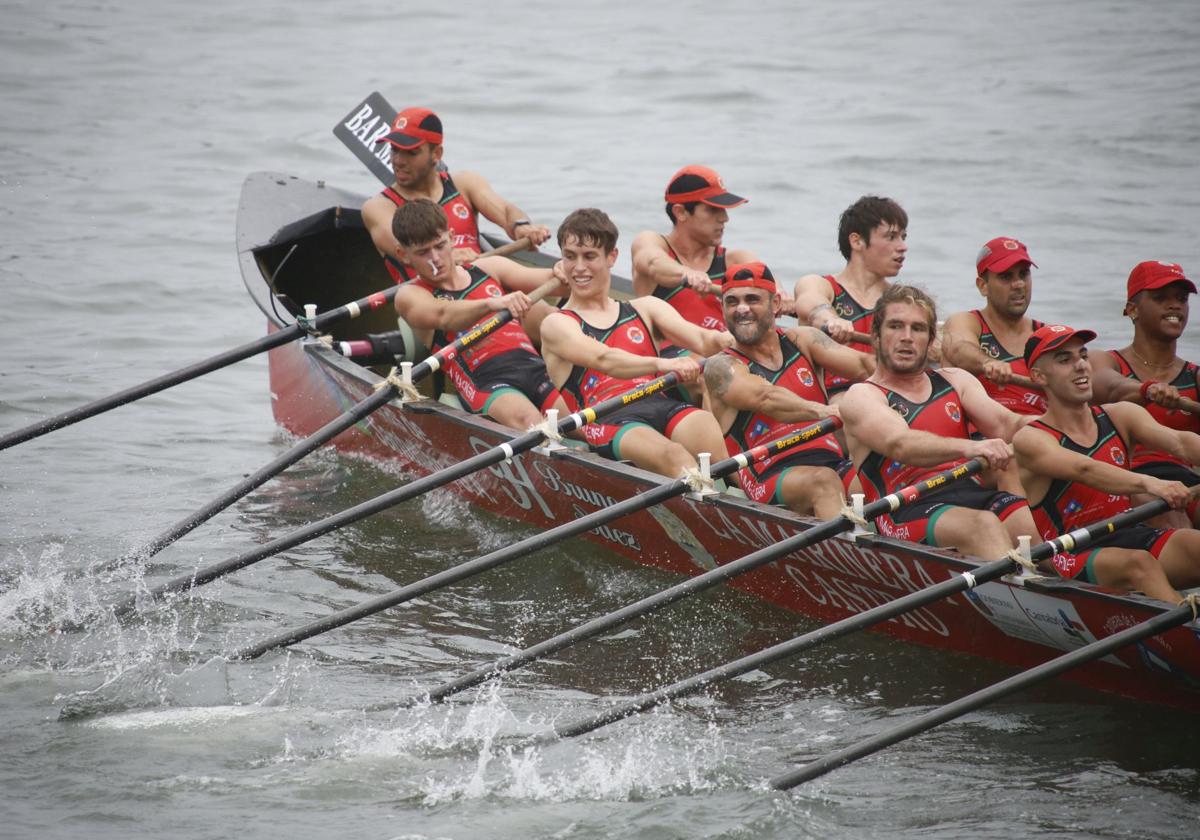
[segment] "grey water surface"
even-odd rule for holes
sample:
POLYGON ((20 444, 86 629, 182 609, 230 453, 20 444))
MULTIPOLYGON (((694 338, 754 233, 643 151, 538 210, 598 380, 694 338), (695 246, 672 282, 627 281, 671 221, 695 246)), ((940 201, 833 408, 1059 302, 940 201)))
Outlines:
MULTIPOLYGON (((394 712, 385 705, 664 585, 671 579, 580 544, 560 548, 254 663, 226 663, 219 654, 524 536, 523 530, 440 494, 338 532, 218 582, 143 621, 51 632, 115 593, 222 558, 395 486, 399 478, 379 464, 325 454, 312 457, 156 558, 149 568, 79 574, 122 555, 287 448, 272 419, 265 360, 258 358, 0 454, 0 838, 171 838, 1182 837, 1194 835, 1200 797, 1200 729, 1193 715, 1129 703, 1059 683, 1012 699, 788 793, 770 791, 766 780, 793 765, 1007 675, 999 666, 863 635, 578 741, 523 749, 510 739, 784 638, 810 623, 735 592, 717 592, 444 706, 394 712)), ((7 0, 0 11, 0 433, 262 335, 265 321, 244 294, 232 242, 240 183, 252 170, 277 170, 367 193, 378 187, 329 129, 360 97, 377 88, 397 106, 427 104, 444 117, 448 165, 479 170, 537 220, 553 225, 578 205, 604 207, 622 228, 620 272, 635 232, 665 225, 660 195, 671 172, 689 162, 713 165, 750 203, 732 213, 726 244, 755 249, 781 277, 837 270, 836 216, 861 193, 892 195, 910 211, 909 259, 901 277, 934 291, 946 313, 976 306, 972 262, 980 244, 1002 233, 1025 240, 1038 264, 1032 314, 1099 330, 1103 347, 1127 344, 1123 283, 1135 262, 1166 258, 1199 273, 1200 7, 1191 2, 795 3, 281 3, 7 0)), ((1180 353, 1200 359, 1200 332, 1191 327, 1180 353)))

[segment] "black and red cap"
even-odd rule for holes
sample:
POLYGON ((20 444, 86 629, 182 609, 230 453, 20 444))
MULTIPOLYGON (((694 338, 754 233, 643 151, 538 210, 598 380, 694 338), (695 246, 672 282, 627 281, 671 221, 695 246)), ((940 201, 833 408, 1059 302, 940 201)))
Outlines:
POLYGON ((1097 338, 1097 333, 1091 330, 1076 330, 1063 325, 1045 325, 1033 333, 1027 341, 1024 350, 1024 359, 1030 368, 1044 354, 1054 350, 1074 338, 1079 336, 1085 344, 1097 338))
POLYGON ((399 112, 389 133, 376 142, 387 142, 396 147, 406 150, 415 149, 423 143, 439 146, 443 140, 443 128, 440 118, 432 111, 426 108, 414 107, 399 112))
POLYGON ((762 261, 732 265, 727 268, 721 288, 722 294, 733 289, 746 287, 762 289, 773 295, 778 293, 775 280, 769 268, 762 261))
POLYGON ((665 191, 665 201, 669 204, 684 204, 698 201, 715 207, 730 208, 746 203, 747 199, 727 191, 721 177, 712 169, 698 165, 691 165, 681 169, 673 175, 665 191))
POLYGON ((992 271, 996 273, 1003 273, 1013 266, 1022 263, 1028 263, 1033 266, 1038 267, 1029 255, 1027 247, 1021 242, 1011 237, 997 237, 984 244, 977 256, 977 274, 982 277, 985 271, 992 271))

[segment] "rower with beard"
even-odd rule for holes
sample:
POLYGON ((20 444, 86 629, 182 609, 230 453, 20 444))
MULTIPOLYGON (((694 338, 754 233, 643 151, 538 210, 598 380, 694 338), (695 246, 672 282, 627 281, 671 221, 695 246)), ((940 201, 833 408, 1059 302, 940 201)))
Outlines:
MULTIPOLYGON (((1048 411, 1017 434, 1013 441, 1021 477, 1042 535, 1047 539, 1130 509, 1132 493, 1161 499, 1180 510, 1190 499, 1186 485, 1130 470, 1131 448, 1140 445, 1171 454, 1185 463, 1200 463, 1200 435, 1162 426, 1142 407, 1125 401, 1093 406, 1092 369, 1085 344, 1097 337, 1094 332, 1049 324, 1032 333, 1024 354, 1032 379, 1044 389, 1048 411)), ((1095 540, 1085 552, 1057 554, 1051 562, 1061 576, 1124 590, 1137 590, 1173 604, 1182 600, 1177 589, 1200 585, 1200 532, 1189 528, 1179 530, 1136 524, 1095 540)))
MULTIPOLYGON (((1200 417, 1180 408, 1180 397, 1199 400, 1198 365, 1177 356, 1177 344, 1187 324, 1189 313, 1189 297, 1198 290, 1178 264, 1147 260, 1135 266, 1128 277, 1125 313, 1133 323, 1134 334, 1131 345, 1092 357, 1094 387, 1098 400, 1105 402, 1128 401, 1143 405, 1160 424, 1175 429, 1200 433, 1200 417)), ((1200 485, 1200 475, 1187 463, 1165 451, 1139 446, 1134 449, 1132 465, 1135 471, 1192 486, 1200 485)), ((1155 520, 1165 525, 1188 527, 1200 525, 1200 503, 1193 501, 1185 511, 1174 511, 1155 520)))
POLYGON ((671 232, 665 235, 649 230, 639 233, 631 243, 633 289, 636 296, 652 295, 668 302, 686 319, 706 329, 724 330, 725 326, 719 294, 727 264, 748 263, 757 258, 748 250, 726 250, 723 244, 724 230, 729 218, 728 210, 746 204, 747 199, 729 192, 717 172, 706 166, 685 166, 673 175, 665 191, 666 212, 672 224, 671 232))
MULTIPOLYGON (((698 381, 702 366, 689 355, 663 359, 656 350, 656 340, 668 340, 704 358, 733 343, 728 333, 707 330, 687 321, 666 302, 649 295, 622 302, 610 298, 611 270, 617 256, 618 229, 604 212, 590 208, 574 211, 563 222, 556 233, 571 294, 559 310, 546 317, 541 326, 542 350, 551 378, 575 409, 588 407, 629 390, 660 375, 674 371, 685 384, 698 381)), ((585 438, 594 450, 609 458, 631 460, 635 465, 674 478, 697 464, 695 456, 704 451, 714 455, 725 449, 722 436, 713 414, 659 393, 636 402, 584 427, 585 438)))
POLYGON ((398 284, 413 277, 394 256, 397 243, 391 233, 392 217, 397 208, 414 199, 426 198, 442 206, 451 231, 454 261, 460 265, 482 252, 477 218, 480 214, 504 229, 510 238, 528 237, 535 248, 550 237, 547 226, 532 224, 525 213, 511 202, 501 197, 480 174, 462 171, 452 178, 448 171, 438 171, 443 154, 443 125, 437 114, 427 108, 411 107, 398 114, 389 133, 377 141, 390 144, 394 183, 362 204, 362 219, 391 276, 398 284))
MULTIPOLYGON (((817 419, 839 416, 837 407, 828 406, 822 380, 823 369, 831 369, 851 380, 866 379, 875 369, 873 358, 840 345, 813 327, 778 328, 775 323, 782 303, 770 269, 760 262, 728 267, 722 288, 725 324, 736 343, 708 361, 704 372, 711 409, 723 431, 730 455, 793 433, 817 419)), ((836 435, 832 432, 739 471, 739 483, 748 497, 761 502, 785 505, 799 514, 828 519, 837 516, 844 506, 844 482, 852 467, 836 435)))
MULTIPOLYGON (((892 199, 878 196, 862 196, 841 214, 837 237, 838 247, 846 261, 846 267, 837 275, 806 274, 796 283, 794 307, 797 319, 826 332, 837 341, 861 352, 873 354, 872 346, 852 340, 853 332, 870 334, 875 306, 892 277, 898 275, 905 261, 908 217, 903 208, 892 199)), ((852 382, 827 371, 825 385, 831 400, 836 400, 852 382)))
POLYGON ((875 309, 871 332, 875 345, 876 370, 866 382, 852 385, 839 404, 849 451, 869 502, 976 456, 987 460, 995 490, 975 482, 960 482, 929 495, 924 501, 875 520, 882 535, 945 547, 955 546, 962 552, 987 558, 1000 557, 1016 544, 1016 537, 1037 532, 1022 492, 1008 440, 1031 418, 1017 415, 990 399, 974 376, 958 368, 927 369, 928 352, 936 331, 936 306, 924 291, 911 286, 891 285, 882 293, 875 309), (970 423, 986 437, 974 440, 967 431, 970 423))
POLYGON ((416 199, 397 208, 392 220, 397 260, 415 275, 413 281, 402 285, 394 299, 395 308, 423 342, 435 351, 454 342, 458 334, 505 308, 525 324, 525 329, 513 319, 475 346, 465 349, 446 363, 444 368, 456 387, 459 397, 472 413, 485 414, 503 425, 523 431, 539 423, 545 410, 555 408, 566 414, 566 405, 549 378, 543 359, 539 356, 526 330, 536 333, 536 323, 552 310, 543 302, 532 303, 527 294, 554 277, 562 278, 561 268, 533 269, 499 256, 485 257, 457 266, 453 260, 451 236, 444 212, 429 199, 416 199))
POLYGON ((943 356, 946 363, 968 371, 980 379, 987 394, 1006 408, 1019 414, 1040 415, 1045 411, 1045 401, 1040 391, 1011 383, 1013 375, 1029 376, 1022 353, 1026 340, 1043 324, 1026 316, 1032 293, 1032 268, 1037 268, 1024 244, 1012 237, 997 237, 985 244, 977 256, 976 287, 987 302, 984 309, 952 314, 944 323, 943 356))

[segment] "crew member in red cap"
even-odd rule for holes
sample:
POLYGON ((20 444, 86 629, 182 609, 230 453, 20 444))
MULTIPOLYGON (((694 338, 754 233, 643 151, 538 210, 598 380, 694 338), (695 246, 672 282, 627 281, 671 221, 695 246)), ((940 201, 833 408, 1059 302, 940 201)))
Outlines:
MULTIPOLYGON (((1130 470, 1130 445, 1145 444, 1191 463, 1200 462, 1200 436, 1161 426, 1143 407, 1127 402, 1093 406, 1092 369, 1085 345, 1096 337, 1095 332, 1048 324, 1032 333, 1024 353, 1033 381, 1044 389, 1048 411, 1015 435, 1014 446, 1021 477, 1042 536, 1048 539, 1128 510, 1132 493, 1161 498, 1178 510, 1190 500, 1186 485, 1130 470)), ((1126 590, 1137 590, 1174 604, 1182 599, 1177 589, 1200 585, 1200 532, 1189 528, 1179 530, 1133 525, 1100 539, 1082 552, 1058 555, 1051 561, 1061 576, 1126 590)))
POLYGON ((936 331, 936 308, 932 299, 919 288, 890 284, 879 297, 872 324, 877 369, 868 380, 851 386, 839 403, 848 447, 867 499, 873 501, 974 457, 986 458, 989 466, 987 481, 994 481, 996 490, 972 481, 960 481, 890 515, 879 516, 875 521, 882 535, 945 547, 953 546, 966 553, 989 559, 1000 557, 1016 545, 1016 537, 1038 533, 1023 495, 1009 443, 1019 428, 1033 418, 1016 415, 988 397, 975 377, 959 368, 927 369, 928 352, 936 331), (972 425, 986 437, 978 440, 970 437, 968 426, 972 425))
MULTIPOLYGON (((888 284, 888 279, 899 274, 905 260, 908 216, 901 206, 892 199, 875 196, 863 196, 841 214, 837 239, 839 248, 846 261, 846 267, 837 275, 810 274, 800 278, 795 287, 795 312, 799 321, 824 330, 836 340, 864 353, 874 353, 870 345, 853 341, 853 333, 870 334, 874 307, 888 284)), ((826 386, 831 399, 835 400, 851 385, 850 381, 827 372, 826 386)))
MULTIPOLYGON (((1189 296, 1198 290, 1178 264, 1147 260, 1135 266, 1128 278, 1125 313, 1133 322, 1134 334, 1131 345, 1094 356, 1093 361, 1096 398, 1103 402, 1129 401, 1144 405, 1160 424, 1176 429, 1200 433, 1200 417, 1180 408, 1180 398, 1200 400, 1197 365, 1178 356, 1175 348, 1187 324, 1189 309, 1189 296)), ((1194 486, 1200 483, 1200 476, 1191 466, 1166 452, 1136 446, 1133 455, 1133 470, 1194 486)), ((1200 503, 1193 502, 1185 512, 1173 512, 1156 521, 1178 527, 1200 525, 1200 503)))
POLYGON ((1028 377, 1028 371, 1021 352, 1029 336, 1043 324, 1026 316, 1032 293, 1031 268, 1037 268, 1024 244, 1012 237, 997 237, 985 244, 977 256, 975 285, 986 301, 984 309, 952 314, 943 326, 943 359, 948 364, 965 369, 978 377, 989 396, 1012 411, 1021 414, 1041 415, 1045 410, 1045 403, 1040 391, 1012 383, 1012 376, 1028 377))
POLYGON ((535 247, 550 237, 547 226, 532 224, 526 214, 515 205, 498 195, 485 178, 474 172, 460 172, 453 178, 445 171, 438 168, 443 156, 443 128, 440 118, 428 108, 412 107, 399 112, 390 132, 377 142, 390 144, 394 183, 364 203, 362 210, 363 220, 393 279, 399 282, 411 278, 396 256, 396 242, 391 232, 392 215, 397 207, 416 198, 427 198, 442 206, 450 226, 456 262, 461 263, 482 252, 476 214, 482 215, 504 229, 510 238, 528 237, 535 247))
POLYGON ((681 169, 673 175, 665 191, 666 212, 672 223, 672 231, 665 236, 649 230, 639 233, 632 243, 633 286, 636 296, 651 295, 667 301, 686 319, 706 329, 725 330, 719 294, 727 263, 746 263, 757 258, 748 250, 727 251, 722 243, 729 209, 744 204, 747 200, 728 191, 719 175, 708 167, 693 165, 681 169))
MULTIPOLYGON (((782 303, 769 267, 758 262, 728 266, 722 288, 725 325, 736 343, 708 360, 704 371, 710 408, 723 431, 729 455, 796 432, 818 419, 839 416, 837 408, 828 406, 821 375, 826 367, 852 380, 863 380, 875 371, 874 358, 844 347, 813 327, 778 328, 775 323, 782 303)), ((798 513, 826 519, 836 517, 845 505, 843 480, 850 474, 852 465, 836 435, 832 432, 739 471, 739 483, 749 498, 766 503, 783 504, 798 513)))
MULTIPOLYGON (((660 336, 704 358, 733 343, 728 333, 704 329, 686 320, 668 304, 650 295, 619 303, 610 297, 611 269, 617 257, 618 230, 605 213, 591 208, 574 211, 562 222, 557 234, 571 293, 561 309, 547 316, 541 326, 542 350, 551 378, 573 409, 589 407, 665 373, 675 371, 683 382, 697 382, 702 367, 692 356, 660 357, 655 346, 660 336)), ((635 465, 673 478, 695 465, 698 453, 720 454, 726 445, 712 413, 658 393, 634 403, 583 428, 586 441, 605 457, 631 460, 635 465)))
POLYGON ((471 413, 486 414, 501 424, 523 431, 538 423, 546 409, 556 408, 565 414, 567 409, 528 333, 536 334, 536 326, 528 322, 541 320, 553 310, 543 302, 532 303, 527 294, 555 276, 562 277, 561 269, 535 269, 497 255, 458 265, 453 259, 451 234, 443 211, 429 199, 414 199, 395 209, 391 229, 398 243, 398 255, 415 279, 399 288, 394 301, 396 309, 426 345, 436 351, 454 342, 456 336, 501 310, 508 309, 521 323, 510 321, 485 340, 446 362, 445 369, 456 388, 459 397, 471 413))

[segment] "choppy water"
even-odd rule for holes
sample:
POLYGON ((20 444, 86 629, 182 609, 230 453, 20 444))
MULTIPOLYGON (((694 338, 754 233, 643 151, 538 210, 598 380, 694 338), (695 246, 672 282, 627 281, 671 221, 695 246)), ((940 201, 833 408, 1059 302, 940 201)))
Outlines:
MULTIPOLYGON (((1192 2, 1009 4, 764 3, 739 13, 722 4, 491 4, 474 9, 406 4, 21 2, 0 6, 0 291, 0 430, 8 430, 260 335, 264 324, 241 290, 232 239, 239 184, 249 171, 272 168, 366 192, 376 187, 329 131, 362 94, 378 88, 396 105, 427 103, 444 116, 450 166, 479 169, 535 218, 552 224, 580 204, 607 208, 625 233, 662 225, 662 184, 684 162, 708 162, 752 202, 734 213, 727 242, 757 250, 781 276, 840 268, 834 235, 838 212, 864 191, 893 195, 910 211, 910 253, 902 278, 926 284, 949 312, 975 305, 971 262, 980 243, 1002 233, 1026 240, 1039 264, 1033 314, 1098 329, 1109 347, 1126 343, 1122 285, 1134 262, 1163 257, 1197 271, 1200 13, 1192 2)), ((81 582, 77 573, 137 545, 286 448, 270 417, 264 360, 251 361, 0 455, 0 837, 698 837, 1029 836, 1180 837, 1193 835, 1200 785, 1195 718, 1054 686, 998 706, 787 794, 769 792, 765 780, 785 767, 1004 675, 997 667, 863 637, 581 741, 525 750, 507 739, 792 634, 799 620, 732 592, 717 593, 448 706, 397 712, 371 710, 665 584, 663 576, 578 547, 557 550, 255 664, 225 664, 218 654, 516 538, 521 532, 440 496, 322 539, 221 582, 140 624, 59 635, 46 632, 141 574, 127 568, 81 582)), ((375 465, 327 456, 313 458, 155 559, 151 579, 223 557, 395 485, 396 479, 375 465)), ((1194 330, 1180 352, 1200 358, 1194 330)))

